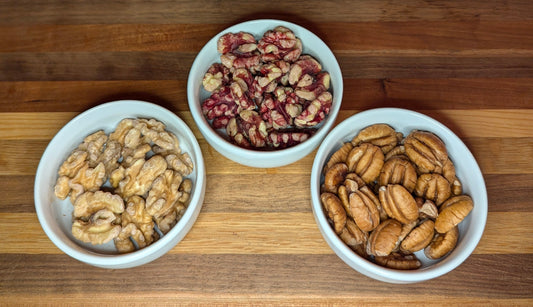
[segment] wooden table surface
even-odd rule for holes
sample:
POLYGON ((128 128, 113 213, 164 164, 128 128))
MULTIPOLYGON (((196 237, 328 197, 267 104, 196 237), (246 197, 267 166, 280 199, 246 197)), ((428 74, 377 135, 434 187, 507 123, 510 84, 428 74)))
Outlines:
POLYGON ((0 292, 0 304, 114 303, 271 304, 368 304, 372 305, 421 304, 464 304, 533 305, 533 99, 533 2, 525 0, 421 1, 257 1, 106 1, 10 1, 0 1, 0 149, 0 292), (346 266, 324 242, 313 218, 310 201, 309 179, 315 151, 300 161, 281 168, 259 169, 242 166, 222 157, 201 136, 188 110, 186 95, 187 74, 196 54, 211 37, 234 23, 260 18, 277 18, 297 23, 316 33, 333 49, 343 71, 345 91, 338 122, 360 111, 378 107, 393 106, 418 111, 439 120, 455 132, 472 151, 483 172, 488 191, 489 207, 487 226, 478 247, 466 261, 451 273, 430 281, 407 285, 394 285, 372 280, 346 266), (184 240, 164 256, 142 267, 120 270, 99 269, 79 262, 62 253, 47 237, 38 222, 33 202, 33 184, 35 171, 45 147, 62 126, 79 113, 99 104, 120 99, 137 99, 153 102, 172 110, 187 122, 199 140, 207 167, 207 191, 200 217, 184 240))

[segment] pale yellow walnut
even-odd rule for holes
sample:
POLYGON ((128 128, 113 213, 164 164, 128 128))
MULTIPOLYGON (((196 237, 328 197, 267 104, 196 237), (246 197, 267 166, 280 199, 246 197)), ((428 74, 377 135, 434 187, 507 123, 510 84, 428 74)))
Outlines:
POLYGON ((136 243, 138 248, 141 249, 145 247, 149 244, 145 239, 144 234, 137 227, 134 223, 129 223, 121 229, 120 233, 114 239, 115 246, 120 253, 126 253, 135 251, 136 247, 133 241, 136 243))
POLYGON ((165 215, 157 218, 154 218, 157 226, 160 231, 164 234, 168 233, 172 228, 176 224, 179 217, 178 212, 175 208, 169 212, 165 215))
POLYGON ((165 125, 161 122, 157 120, 152 118, 150 119, 142 118, 138 118, 140 119, 137 119, 135 124, 138 129, 140 129, 143 134, 148 134, 152 131, 160 132, 165 131, 165 125))
POLYGON ((126 169, 121 165, 110 173, 109 181, 112 187, 116 189, 117 188, 118 188, 120 182, 125 178, 126 174, 126 169))
POLYGON ((135 224, 135 225, 142 233, 146 244, 152 243, 154 239, 154 222, 151 215, 146 211, 145 201, 142 197, 134 195, 128 199, 125 211, 122 214, 122 226, 124 227, 131 223, 135 224))
POLYGON ((80 195, 73 204, 74 208, 73 214, 75 218, 87 217, 102 209, 106 209, 116 214, 124 213, 124 203, 122 199, 119 195, 113 194, 109 192, 97 191, 95 192, 86 192, 80 195))
POLYGON ((123 159, 121 163, 121 166, 125 168, 129 167, 132 163, 139 159, 144 159, 148 156, 147 155, 152 149, 151 145, 145 143, 133 148, 134 147, 124 147, 122 151, 122 155, 123 159))
POLYGON ((381 149, 377 146, 367 143, 362 143, 362 144, 353 148, 348 155, 346 162, 349 172, 354 172, 362 178, 367 184, 372 182, 377 179, 384 163, 384 155, 381 149))
POLYGON ((166 215, 174 209, 175 209, 175 205, 181 195, 179 188, 184 178, 179 173, 169 169, 167 169, 154 180, 151 188, 146 199, 146 211, 155 218, 159 218, 166 215))
POLYGON ((181 184, 179 188, 180 193, 181 191, 181 195, 178 199, 179 202, 185 205, 186 205, 189 200, 192 189, 193 184, 191 179, 187 178, 185 178, 181 184))
POLYGON ((437 259, 441 258, 450 252, 454 249, 457 243, 459 236, 459 232, 458 227, 454 227, 445 233, 437 233, 429 245, 424 249, 424 253, 428 258, 433 259, 437 259))
POLYGON ((104 147, 107 141, 108 137, 102 129, 92 134, 88 135, 78 147, 78 150, 84 151, 88 153, 87 159, 90 167, 95 167, 99 163, 100 163, 99 159, 104 150, 104 147))
POLYGON ((70 178, 66 176, 60 176, 57 180, 55 185, 54 188, 54 192, 56 196, 60 199, 66 199, 68 196, 71 190, 71 188, 69 184, 70 178))
POLYGON ((336 233, 339 234, 342 232, 346 224, 347 217, 346 212, 343 206, 341 201, 334 193, 325 192, 320 195, 322 204, 329 218, 336 233))
POLYGON ((87 151, 79 150, 74 150, 67 158, 62 164, 59 169, 58 174, 60 176, 64 176, 70 178, 74 177, 77 173, 86 163, 88 155, 87 151))
POLYGON ((106 144, 105 148, 97 160, 97 163, 103 163, 106 171, 106 177, 109 177, 112 172, 117 168, 119 164, 119 160, 121 156, 122 147, 117 141, 109 140, 106 144))
POLYGON ((103 209, 96 212, 86 221, 79 219, 74 220, 72 227, 72 233, 74 237, 84 242, 94 244, 92 245, 104 244, 112 240, 118 236, 121 230, 121 226, 113 224, 116 219, 115 213, 107 209, 103 209))
POLYGON ((440 211, 438 216, 435 221, 435 229, 440 233, 445 233, 457 225, 472 211, 473 207, 473 202, 471 198, 467 195, 461 195, 457 196, 454 196, 449 199, 440 207, 440 211))
POLYGON ((157 134, 150 135, 150 139, 153 143, 153 151, 157 154, 161 154, 165 156, 171 154, 180 154, 181 151, 178 138, 174 134, 167 131, 157 132, 157 134))
POLYGON ((56 182, 54 189, 56 196, 61 199, 65 199, 68 195, 73 203, 77 197, 86 191, 95 191, 99 190, 106 180, 105 171, 105 167, 103 163, 99 163, 95 168, 90 168, 86 160, 81 167, 77 171, 73 177, 60 176, 56 182))
POLYGON ((148 192, 154 180, 166 170, 167 164, 164 158, 160 155, 156 155, 147 160, 141 159, 136 160, 130 167, 125 170, 125 176, 119 183, 116 193, 120 194, 124 199, 134 195, 143 195, 148 192))
POLYGON ((134 126, 135 120, 131 118, 128 118, 121 120, 113 132, 109 135, 109 139, 117 141, 119 144, 124 145, 125 143, 125 139, 127 134, 134 126))
POLYGON ((104 131, 100 130, 86 137, 80 145, 71 154, 60 167, 58 171, 59 178, 56 183, 55 191, 57 198, 64 199, 70 195, 72 203, 81 194, 86 191, 97 191, 103 185, 112 171, 118 164, 121 149, 120 145, 114 143, 106 144, 108 138, 104 131))
POLYGON ((182 176, 186 176, 192 173, 192 171, 194 167, 192 160, 188 153, 179 154, 177 153, 172 153, 165 156, 165 158, 169 167, 180 173, 182 176))

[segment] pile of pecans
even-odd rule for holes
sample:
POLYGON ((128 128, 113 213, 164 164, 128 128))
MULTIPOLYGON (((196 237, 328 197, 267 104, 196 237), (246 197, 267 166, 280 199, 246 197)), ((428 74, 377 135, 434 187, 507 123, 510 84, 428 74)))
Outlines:
POLYGON ((321 189, 321 201, 333 229, 345 243, 359 255, 382 266, 397 269, 416 269, 421 267, 421 263, 414 253, 423 250, 426 257, 430 259, 442 258, 454 249, 459 237, 458 224, 473 210, 473 202, 470 196, 463 194, 461 181, 456 177, 454 164, 448 155, 444 142, 436 135, 427 131, 413 130, 405 137, 387 124, 375 124, 362 129, 350 142, 346 142, 328 160, 323 170, 324 179, 321 189))

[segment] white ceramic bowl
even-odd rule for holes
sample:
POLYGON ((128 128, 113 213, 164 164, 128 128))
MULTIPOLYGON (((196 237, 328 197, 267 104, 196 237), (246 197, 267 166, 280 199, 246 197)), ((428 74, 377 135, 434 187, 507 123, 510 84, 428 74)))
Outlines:
POLYGON ((343 121, 332 130, 324 140, 318 150, 312 167, 311 184, 312 209, 322 235, 336 254, 352 268, 367 276, 379 280, 392 283, 414 283, 438 277, 451 271, 461 264, 475 249, 482 235, 486 223, 488 207, 487 194, 483 177, 475 158, 461 140, 448 128, 434 119, 419 113, 407 110, 394 108, 383 108, 370 110, 358 113, 343 121), (334 152, 340 148, 343 143, 351 140, 362 128, 377 123, 386 123, 406 135, 413 129, 431 131, 440 137, 446 145, 449 155, 455 164, 457 176, 462 182, 464 193, 472 197, 474 204, 473 210, 459 225, 460 236, 456 248, 446 257, 439 260, 430 260, 424 256, 423 251, 415 253, 422 263, 422 267, 418 270, 406 271, 385 268, 375 264, 361 257, 355 253, 338 237, 329 224, 320 201, 320 185, 323 180, 322 170, 325 163, 334 152))
POLYGON ((213 37, 201 50, 194 61, 189 74, 187 87, 189 108, 200 131, 211 146, 224 156, 238 163, 248 166, 266 168, 283 166, 297 161, 316 149, 333 125, 340 108, 343 92, 343 81, 340 68, 334 55, 327 45, 317 36, 301 26, 286 21, 270 20, 255 20, 241 23, 228 28, 213 37), (217 42, 220 36, 227 33, 243 31, 251 33, 258 39, 268 30, 273 29, 277 26, 285 26, 291 30, 301 39, 303 46, 303 54, 310 54, 322 64, 323 70, 328 71, 331 77, 331 88, 333 96, 333 102, 328 117, 320 124, 321 126, 313 136, 304 142, 289 148, 271 151, 265 151, 245 149, 231 143, 228 139, 225 131, 213 129, 202 113, 201 105, 204 100, 209 97, 210 93, 204 90, 202 84, 203 76, 211 65, 216 62, 220 62, 220 55, 217 51, 217 42))
POLYGON ((206 176, 203 158, 198 142, 189 127, 179 118, 175 114, 164 108, 154 104, 140 101, 125 100, 106 103, 85 111, 73 119, 59 131, 51 141, 42 156, 36 173, 34 189, 34 196, 36 211, 43 230, 57 247, 70 256, 78 260, 98 267, 118 269, 138 266, 154 260, 169 251, 186 235, 193 225, 201 209, 204 197, 206 176), (73 207, 69 199, 63 200, 58 199, 54 193, 54 188, 57 178, 57 171, 62 163, 87 135, 101 129, 108 133, 115 130, 116 126, 123 118, 154 118, 164 123, 167 130, 175 134, 178 138, 183 152, 188 152, 194 163, 194 172, 188 176, 193 182, 193 186, 188 207, 184 215, 170 231, 156 242, 143 249, 127 254, 118 254, 112 241, 102 245, 93 245, 79 241, 72 236, 71 232, 73 207))

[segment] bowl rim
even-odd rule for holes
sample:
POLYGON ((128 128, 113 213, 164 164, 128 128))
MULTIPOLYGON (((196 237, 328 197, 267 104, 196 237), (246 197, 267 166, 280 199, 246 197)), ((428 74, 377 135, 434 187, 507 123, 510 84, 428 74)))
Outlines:
POLYGON ((478 245, 484 231, 488 210, 487 191, 482 173, 476 160, 468 148, 456 134, 443 124, 431 117, 415 111, 399 108, 388 107, 371 109, 359 112, 345 119, 332 130, 324 140, 318 150, 313 162, 310 182, 313 214, 323 237, 338 256, 352 268, 369 277, 386 282, 395 283, 412 283, 432 279, 444 275, 457 267, 469 257, 478 245), (474 162, 470 171, 476 173, 478 187, 481 198, 476 202, 475 206, 479 215, 474 223, 468 241, 475 244, 465 244, 462 250, 455 253, 456 257, 447 257, 428 267, 410 271, 397 270, 383 267, 361 257, 354 252, 340 239, 329 225, 319 200, 319 192, 323 166, 327 159, 333 152, 327 150, 327 145, 341 141, 340 131, 350 131, 354 136, 362 127, 356 130, 351 127, 352 122, 356 121, 363 117, 383 115, 384 114, 395 114, 395 116, 408 116, 426 121, 446 133, 446 139, 451 138, 463 150, 470 160, 474 162))
MULTIPOLYGON (((189 72, 187 86, 187 95, 189 107, 195 122, 203 136, 210 142, 216 142, 217 146, 212 146, 225 157, 230 159, 224 152, 230 152, 238 156, 243 157, 246 161, 251 160, 270 159, 275 160, 289 156, 296 155, 309 146, 316 148, 321 139, 323 139, 334 124, 342 103, 343 90, 343 81, 341 68, 334 54, 327 44, 319 37, 309 30, 297 24, 291 22, 275 19, 256 19, 238 23, 224 29, 211 38, 202 48, 195 58, 189 72), (327 119, 322 122, 318 130, 307 140, 299 144, 287 148, 271 150, 257 150, 244 148, 230 142, 224 138, 214 129, 210 125, 201 111, 201 101, 196 101, 194 96, 196 91, 201 90, 201 81, 199 89, 193 86, 196 80, 194 74, 204 62, 202 59, 205 55, 216 52, 216 43, 221 35, 231 32, 242 31, 243 27, 253 27, 259 25, 269 25, 276 26, 285 26, 295 33, 304 33, 312 38, 325 47, 319 53, 324 54, 323 58, 327 57, 332 59, 333 67, 327 70, 331 74, 333 70, 339 77, 335 79, 334 83, 340 93, 335 92, 333 98, 335 103, 331 107, 327 119), (310 140, 317 140, 311 143, 310 140), (215 48, 211 48, 214 44, 215 48)), ((245 161, 233 160, 236 162, 246 165, 245 161)), ((268 166, 253 165, 255 167, 272 167, 268 166)), ((276 166, 282 166, 293 162, 276 166)), ((303 44, 305 50, 305 41, 303 44)))
MULTIPOLYGON (((37 216, 42 228, 51 241, 61 250, 68 255, 78 260, 92 265, 106 267, 115 267, 125 266, 158 253, 164 246, 168 244, 184 230, 184 237, 194 223, 203 204, 203 199, 205 191, 206 172, 201 149, 195 136, 188 126, 178 115, 163 107, 153 103, 139 100, 117 100, 104 103, 88 109, 75 116, 57 132, 48 144, 41 157, 36 173, 34 183, 34 199, 37 216), (194 159, 197 176, 195 186, 198 187, 191 196, 188 207, 183 216, 167 234, 152 244, 142 249, 126 254, 105 254, 85 249, 74 242, 79 248, 73 248, 55 236, 52 226, 45 217, 47 213, 45 208, 46 204, 39 200, 43 192, 39 183, 43 179, 45 158, 53 152, 56 144, 61 142, 60 137, 75 127, 81 121, 88 116, 101 113, 111 108, 121 108, 125 110, 133 106, 144 109, 148 109, 152 112, 166 115, 185 129, 181 132, 186 136, 195 155, 194 159)), ((129 114, 122 117, 127 118, 129 114)), ((168 123, 164 122, 166 128, 168 123)))

